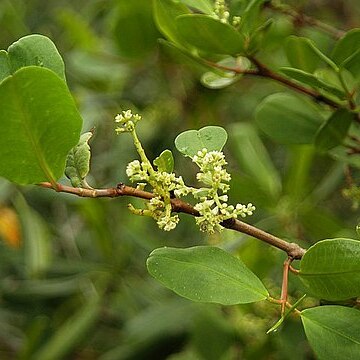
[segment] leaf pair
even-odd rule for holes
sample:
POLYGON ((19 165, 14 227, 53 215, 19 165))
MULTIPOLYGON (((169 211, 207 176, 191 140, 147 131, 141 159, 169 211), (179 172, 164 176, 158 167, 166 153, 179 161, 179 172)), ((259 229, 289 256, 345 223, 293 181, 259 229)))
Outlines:
POLYGON ((63 62, 54 44, 48 38, 38 35, 31 35, 21 39, 8 48, 8 52, 2 51, 0 57, 0 75, 4 78, 0 85, 0 105, 2 110, 0 114, 0 175, 11 181, 21 184, 31 184, 46 181, 53 183, 63 175, 67 153, 78 141, 82 124, 82 120, 65 82, 63 62))

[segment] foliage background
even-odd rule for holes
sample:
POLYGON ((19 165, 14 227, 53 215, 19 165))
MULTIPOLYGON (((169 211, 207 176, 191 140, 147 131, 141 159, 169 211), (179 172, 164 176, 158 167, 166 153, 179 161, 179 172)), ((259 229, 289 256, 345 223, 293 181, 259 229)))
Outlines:
MULTIPOLYGON (((127 208, 128 199, 80 199, 34 187, 19 187, 0 180, 0 358, 5 359, 172 359, 313 359, 298 320, 289 320, 278 333, 268 336, 264 333, 278 318, 277 308, 267 304, 227 307, 195 304, 179 298, 162 287, 146 273, 145 259, 154 248, 166 245, 183 247, 207 243, 216 244, 240 255, 244 262, 261 278, 274 294, 279 294, 283 254, 247 237, 227 231, 209 238, 199 233, 191 217, 183 216, 177 229, 169 234, 160 231, 153 220, 130 215, 127 208)), ((258 132, 253 120, 256 106, 265 96, 284 88, 266 80, 245 79, 223 90, 210 90, 201 85, 197 69, 187 67, 161 48, 157 40, 161 36, 153 22, 151 1, 101 0, 72 2, 63 0, 58 2, 2 0, 0 4, 0 48, 5 49, 20 37, 32 33, 40 33, 52 38, 65 60, 68 82, 84 120, 84 132, 94 127, 96 131, 92 144, 93 155, 90 183, 96 187, 109 187, 126 180, 125 167, 136 155, 129 136, 115 137, 113 116, 123 109, 131 108, 143 114, 144 120, 139 127, 139 133, 150 158, 154 159, 165 148, 173 149, 173 140, 180 131, 210 125, 222 125, 228 130, 230 137, 226 152, 233 177, 231 196, 234 202, 253 202, 258 209, 249 222, 287 239, 295 239, 306 247, 318 240, 337 236, 356 237, 357 212, 352 212, 350 203, 342 198, 341 190, 344 186, 343 166, 326 157, 316 154, 310 146, 278 146, 258 132), (261 164, 250 153, 241 136, 243 130, 254 131, 252 144, 258 154, 267 150, 261 164), (269 193, 268 183, 274 183, 278 190, 269 193), (257 177, 261 165, 265 164, 266 172, 257 177)), ((304 1, 292 2, 306 13, 344 29, 359 26, 360 5, 355 2, 322 0, 304 1)), ((308 28, 301 28, 282 15, 268 13, 278 20, 266 43, 272 64, 286 64, 281 41, 291 33, 308 35, 324 50, 334 43, 328 36, 308 28)), ((195 170, 180 155, 175 159, 177 172, 193 183, 195 170)), ((292 278, 290 293, 295 296, 303 295, 301 284, 292 278)), ((309 305, 316 300, 307 299, 309 305)))

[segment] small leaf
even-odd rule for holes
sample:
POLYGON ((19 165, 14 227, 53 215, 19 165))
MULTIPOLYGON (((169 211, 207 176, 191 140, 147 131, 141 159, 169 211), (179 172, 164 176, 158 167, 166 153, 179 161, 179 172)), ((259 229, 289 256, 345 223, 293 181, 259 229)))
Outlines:
POLYGON ((211 1, 209 0, 180 0, 180 2, 192 8, 199 10, 205 14, 212 14, 214 10, 214 7, 211 1))
POLYGON ((360 296, 360 241, 350 239, 338 238, 334 239, 320 241, 308 249, 301 261, 299 277, 313 295, 319 298, 333 301, 349 299, 350 298, 360 296))
POLYGON ((341 145, 347 134, 350 126, 352 122, 354 115, 346 109, 339 109, 334 113, 330 117, 319 129, 315 139, 315 144, 317 148, 321 151, 327 151, 339 145, 341 145))
POLYGON ((91 148, 90 150, 89 141, 93 137, 93 132, 87 132, 81 135, 79 142, 73 149, 72 148, 67 156, 65 171, 65 174, 70 180, 73 187, 80 187, 83 185, 83 181, 89 172, 90 168, 91 148))
POLYGON ((331 306, 321 306, 307 309, 301 312, 301 316, 305 332, 310 344, 317 356, 318 360, 337 360, 342 359, 355 360, 359 359, 360 349, 360 311, 355 309, 341 306, 329 305, 331 306))
POLYGON ((228 24, 223 23, 208 15, 194 14, 189 15, 183 15, 176 18, 177 28, 183 39, 200 50, 211 53, 234 55, 241 53, 243 49, 244 40, 241 35, 237 32, 235 28, 228 24))
POLYGON ((346 96, 344 92, 338 88, 332 85, 325 82, 317 77, 317 76, 299 69, 287 67, 283 67, 279 70, 289 77, 298 81, 302 83, 310 86, 316 89, 321 89, 326 91, 336 96, 340 99, 344 99, 346 96))
POLYGON ((353 29, 348 32, 340 39, 337 42, 335 46, 332 54, 332 58, 337 65, 342 65, 351 57, 360 50, 360 29, 353 29))
MULTIPOLYGON (((240 74, 236 74, 235 72, 229 71, 223 72, 222 74, 216 73, 214 71, 210 71, 203 74, 201 78, 201 83, 205 86, 211 89, 220 89, 228 86, 234 83, 239 80, 243 76, 240 74)), ((247 58, 239 56, 238 58, 229 57, 222 60, 217 63, 219 65, 231 67, 245 70, 250 68, 251 64, 247 58)))
POLYGON ((165 286, 175 292, 179 295, 194 301, 216 303, 227 305, 256 302, 265 299, 268 295, 267 290, 258 278, 244 265, 242 261, 219 248, 207 246, 200 246, 185 249, 169 248, 164 247, 154 250, 149 256, 147 262, 148 272, 165 286))
POLYGON ((307 38, 294 36, 292 34, 288 39, 285 45, 286 54, 290 63, 293 67, 298 68, 311 73, 316 69, 320 59, 321 60, 326 63, 335 70, 339 70, 336 64, 318 49, 313 41, 307 38))
POLYGON ((153 12, 156 24, 161 33, 168 39, 173 42, 179 45, 184 46, 184 40, 179 34, 175 21, 176 18, 181 15, 190 13, 190 11, 185 5, 173 0, 153 0, 153 12))
POLYGON ((227 140, 227 133, 225 129, 221 127, 217 126, 206 126, 199 130, 189 130, 182 133, 177 136, 175 140, 175 145, 179 152, 187 156, 192 157, 197 154, 197 152, 205 148, 209 151, 221 151, 227 140))
POLYGON ((0 116, 0 175, 19 184, 31 184, 46 181, 54 182, 63 175, 67 153, 78 142, 82 121, 66 84, 51 70, 44 68, 31 66, 20 69, 13 75, 5 79, 0 85, 0 105, 1 109, 0 116))
POLYGON ((153 162, 155 166, 157 166, 158 171, 170 173, 172 173, 174 168, 174 160, 172 152, 169 150, 164 150, 153 162))
POLYGON ((8 54, 11 67, 11 72, 13 73, 22 67, 33 66, 45 67, 51 70, 64 80, 65 80, 65 74, 64 63, 61 56, 53 42, 48 38, 42 35, 34 34, 24 37, 13 43, 8 49, 8 54))
POLYGON ((256 120, 259 127, 265 133, 277 142, 285 144, 306 144, 313 143, 317 131, 323 121, 321 114, 312 104, 304 100, 289 94, 283 93, 278 93, 266 97, 259 105, 256 112, 256 120))

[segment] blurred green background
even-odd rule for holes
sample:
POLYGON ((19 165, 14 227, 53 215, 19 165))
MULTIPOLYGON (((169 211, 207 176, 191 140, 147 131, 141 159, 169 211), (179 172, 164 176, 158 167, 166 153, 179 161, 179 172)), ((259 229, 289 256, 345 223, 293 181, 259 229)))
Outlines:
MULTIPOLYGON (((313 359, 299 321, 290 319, 276 334, 265 335, 266 330, 276 322, 279 309, 266 303, 226 307, 196 304, 178 297, 160 285, 146 273, 145 260, 152 249, 165 245, 183 247, 208 243, 218 245, 238 255, 263 280, 274 296, 279 296, 284 254, 248 237, 228 231, 209 237, 199 233, 192 218, 183 214, 176 230, 169 233, 161 232, 152 219, 134 216, 127 211, 129 201, 141 206, 142 202, 131 199, 82 199, 32 186, 20 188, 1 179, 0 187, 0 359, 99 359, 103 360, 122 359, 220 360, 245 359, 313 359)), ((153 21, 151 0, 42 1, 0 0, 0 48, 4 49, 24 35, 38 33, 48 36, 54 41, 65 61, 69 86, 84 119, 84 132, 95 127, 95 135, 91 144, 93 153, 89 183, 95 187, 109 187, 127 181, 125 170, 127 163, 137 157, 129 135, 115 136, 113 117, 122 110, 130 108, 142 114, 143 120, 137 129, 150 159, 154 159, 164 148, 174 149, 173 142, 178 132, 207 125, 221 125, 227 129, 230 138, 225 150, 232 178, 231 202, 254 203, 258 210, 248 221, 263 229, 307 247, 318 240, 337 236, 354 237, 359 214, 351 210, 351 203, 341 197, 341 189, 345 187, 343 165, 317 153, 309 146, 280 147, 258 132, 253 121, 255 108, 265 96, 285 88, 266 80, 247 78, 223 90, 210 90, 201 85, 199 69, 183 65, 181 60, 159 45, 160 34, 153 21)), ((276 21, 267 39, 263 57, 272 65, 286 65, 282 43, 289 34, 304 34, 314 39, 323 50, 334 45, 330 37, 309 28, 299 28, 284 16, 267 11, 264 16, 273 17, 276 21)), ((292 1, 306 13, 346 30, 359 25, 360 5, 355 2, 324 0, 292 1)), ((195 169, 176 153, 175 168, 190 184, 194 184, 195 169)), ((301 284, 291 276, 290 294, 296 297, 304 294, 301 284)), ((307 299, 311 306, 317 300, 307 299)))

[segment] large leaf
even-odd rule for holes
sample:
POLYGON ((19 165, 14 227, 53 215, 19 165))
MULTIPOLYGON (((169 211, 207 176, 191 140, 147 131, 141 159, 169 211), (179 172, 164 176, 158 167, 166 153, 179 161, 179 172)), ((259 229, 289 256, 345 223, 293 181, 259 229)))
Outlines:
POLYGON ((164 247, 154 250, 150 255, 147 261, 147 265, 149 273, 168 288, 180 295, 191 300, 201 302, 219 303, 224 305, 228 305, 253 302, 265 299, 268 295, 267 290, 258 278, 238 259, 218 248, 206 246, 199 246, 185 249, 169 248, 164 247))
POLYGON ((54 182, 61 177, 64 171, 66 157, 71 148, 76 145, 79 138, 82 121, 66 84, 53 72, 48 69, 30 66, 19 70, 14 75, 7 78, 0 84, 0 105, 1 109, 0 116, 0 175, 11 181, 21 184, 28 184, 46 181, 54 182))
POLYGON ((347 134, 350 126, 354 117, 352 113, 345 109, 339 109, 334 113, 330 117, 320 128, 316 136, 315 144, 318 149, 322 151, 326 151, 331 149, 339 145, 341 145, 347 134))
POLYGON ((179 16, 176 20, 177 28, 182 37, 190 44, 201 50, 209 53, 235 55, 241 53, 243 49, 244 40, 237 30, 231 26, 211 17, 212 16, 197 14, 192 14, 190 15, 185 15, 179 16))
POLYGON ((21 68, 32 65, 47 68, 53 71, 60 77, 65 80, 65 74, 64 63, 54 43, 48 38, 42 35, 35 34, 24 37, 13 43, 8 49, 8 55, 12 73, 21 68))
POLYGON ((153 11, 156 24, 159 29, 164 36, 168 39, 180 45, 184 45, 184 42, 178 31, 175 20, 179 16, 185 14, 189 14, 190 11, 185 5, 173 0, 153 0, 153 11))
POLYGON ((182 133, 177 136, 175 140, 175 145, 178 150, 183 154, 187 156, 192 157, 197 154, 197 152, 205 148, 209 151, 221 151, 227 140, 227 132, 222 127, 216 126, 207 126, 197 130, 189 130, 182 133))
POLYGON ((360 311, 355 309, 346 307, 332 305, 334 306, 324 306, 307 309, 301 312, 301 316, 306 335, 312 348, 315 352, 319 360, 338 360, 340 359, 355 360, 359 359, 360 349, 360 311))
POLYGON ((261 130, 276 141, 285 144, 304 144, 313 143, 317 131, 323 121, 321 114, 317 110, 311 103, 289 94, 282 93, 278 93, 269 96, 263 100, 256 110, 256 120, 261 130))
POLYGON ((81 135, 79 142, 69 153, 67 157, 65 171, 65 175, 70 179, 72 186, 77 187, 81 187, 85 178, 89 172, 90 168, 91 148, 90 150, 89 142, 93 135, 93 132, 87 132, 81 135))
POLYGON ((355 240, 341 238, 324 240, 317 243, 308 249, 301 261, 299 277, 309 289, 313 295, 322 299, 331 300, 342 300, 360 296, 360 242, 355 240))

